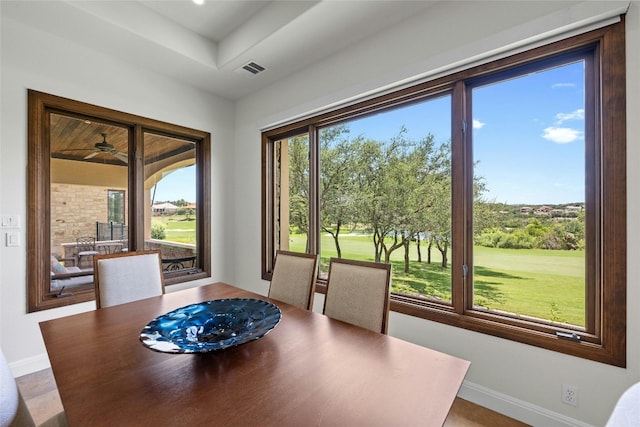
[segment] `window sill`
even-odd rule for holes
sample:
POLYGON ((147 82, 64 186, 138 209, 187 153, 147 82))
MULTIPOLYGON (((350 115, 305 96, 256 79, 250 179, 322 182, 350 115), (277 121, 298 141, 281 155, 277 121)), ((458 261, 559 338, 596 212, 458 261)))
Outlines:
POLYGON ((391 299, 390 310, 399 313, 439 323, 538 347, 544 349, 620 367, 626 367, 626 358, 619 359, 615 357, 615 352, 603 346, 598 336, 579 332, 580 340, 561 339, 556 332, 574 332, 574 331, 514 318, 505 320, 503 316, 494 315, 484 312, 471 310, 463 314, 459 314, 446 307, 419 300, 392 294, 391 299))

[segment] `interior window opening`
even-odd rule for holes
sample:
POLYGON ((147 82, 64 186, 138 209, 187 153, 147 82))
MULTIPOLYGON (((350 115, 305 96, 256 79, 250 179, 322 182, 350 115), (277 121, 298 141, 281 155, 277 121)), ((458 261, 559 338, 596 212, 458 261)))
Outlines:
POLYGON ((29 312, 92 300, 95 296, 93 266, 94 257, 98 255, 152 249, 160 249, 165 284, 170 285, 210 276, 210 134, 204 132, 29 90, 29 170, 28 179, 29 199, 28 234, 29 267, 27 274, 29 312))

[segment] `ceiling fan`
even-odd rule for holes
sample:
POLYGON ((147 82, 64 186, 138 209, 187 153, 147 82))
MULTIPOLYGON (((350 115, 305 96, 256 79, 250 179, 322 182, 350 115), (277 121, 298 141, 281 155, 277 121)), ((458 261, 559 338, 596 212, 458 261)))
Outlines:
POLYGON ((104 153, 109 154, 126 164, 128 164, 128 154, 120 152, 116 150, 113 145, 108 143, 106 139, 108 135, 105 133, 101 133, 103 140, 95 144, 93 149, 69 149, 68 152, 73 150, 77 151, 84 150, 93 150, 93 153, 87 155, 83 159, 90 159, 100 154, 104 153))

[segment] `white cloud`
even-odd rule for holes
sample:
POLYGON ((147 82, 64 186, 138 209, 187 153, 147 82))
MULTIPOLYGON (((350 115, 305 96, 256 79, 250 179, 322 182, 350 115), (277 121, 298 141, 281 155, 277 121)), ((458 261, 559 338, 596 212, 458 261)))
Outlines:
POLYGON ((563 88, 568 87, 572 88, 577 86, 573 83, 556 83, 552 85, 552 88, 563 88))
POLYGON ((556 124, 559 125, 569 120, 583 120, 584 118, 584 109, 577 109, 572 112, 568 113, 557 113, 556 116, 556 124))
POLYGON ((542 137, 555 143, 562 144, 570 143, 576 140, 583 138, 583 132, 576 129, 569 128, 563 127, 548 127, 544 129, 542 137))
POLYGON ((473 128, 475 129, 479 129, 485 126, 486 123, 479 121, 481 120, 473 119, 472 124, 473 128))

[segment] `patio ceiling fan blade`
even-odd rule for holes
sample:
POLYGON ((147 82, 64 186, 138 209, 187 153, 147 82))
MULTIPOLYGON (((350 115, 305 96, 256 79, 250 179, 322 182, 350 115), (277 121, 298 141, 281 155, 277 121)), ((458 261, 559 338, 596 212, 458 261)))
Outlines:
POLYGON ((117 151, 113 145, 107 142, 107 133, 101 133, 103 140, 97 143, 95 143, 93 148, 73 148, 63 149, 59 152, 68 151, 91 151, 93 152, 83 157, 83 160, 88 160, 93 158, 101 154, 105 154, 110 155, 114 157, 123 163, 128 164, 128 154, 117 151))
POLYGON ((119 160, 125 163, 126 164, 128 164, 128 158, 127 154, 115 151, 114 151, 109 154, 111 154, 119 160))

